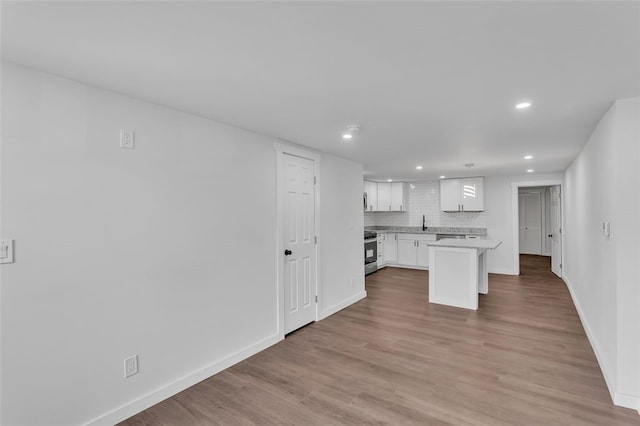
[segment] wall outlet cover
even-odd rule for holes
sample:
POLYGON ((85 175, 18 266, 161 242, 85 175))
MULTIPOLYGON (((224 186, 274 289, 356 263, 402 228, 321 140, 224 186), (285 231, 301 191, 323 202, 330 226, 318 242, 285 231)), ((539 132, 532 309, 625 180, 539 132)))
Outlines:
POLYGON ((120 147, 127 149, 134 149, 134 132, 130 130, 122 129, 120 131, 120 147))

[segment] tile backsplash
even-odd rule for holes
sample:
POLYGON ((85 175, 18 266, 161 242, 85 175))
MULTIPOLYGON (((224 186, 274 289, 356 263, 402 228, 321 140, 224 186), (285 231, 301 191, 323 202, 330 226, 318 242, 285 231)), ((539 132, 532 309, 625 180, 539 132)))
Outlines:
POLYGON ((432 180, 434 181, 416 182, 408 186, 408 210, 404 212, 364 212, 364 226, 422 226, 422 214, 426 215, 427 226, 448 227, 463 227, 486 228, 486 212, 471 212, 447 213, 440 211, 440 180, 432 180))

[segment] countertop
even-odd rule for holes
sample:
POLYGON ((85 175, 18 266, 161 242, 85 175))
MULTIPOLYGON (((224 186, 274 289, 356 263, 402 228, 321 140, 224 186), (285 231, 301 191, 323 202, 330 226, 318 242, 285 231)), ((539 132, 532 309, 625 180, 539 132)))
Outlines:
POLYGON ((399 233, 422 234, 441 234, 462 235, 485 236, 487 233, 486 228, 475 228, 453 227, 429 227, 423 232, 422 227, 396 226, 369 226, 364 228, 365 231, 371 231, 381 233, 399 233))
POLYGON ((430 242, 426 242, 428 246, 441 247, 464 248, 477 249, 488 249, 492 250, 497 248, 503 241, 495 240, 471 239, 442 239, 442 240, 430 242))

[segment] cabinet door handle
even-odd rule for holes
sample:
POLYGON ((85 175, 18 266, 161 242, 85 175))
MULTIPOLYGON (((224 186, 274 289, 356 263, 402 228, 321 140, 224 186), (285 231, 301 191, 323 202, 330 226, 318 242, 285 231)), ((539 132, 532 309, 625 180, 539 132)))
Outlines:
POLYGON ((287 248, 284 252, 284 255, 287 256, 291 255, 292 253, 292 251, 288 249, 287 248))

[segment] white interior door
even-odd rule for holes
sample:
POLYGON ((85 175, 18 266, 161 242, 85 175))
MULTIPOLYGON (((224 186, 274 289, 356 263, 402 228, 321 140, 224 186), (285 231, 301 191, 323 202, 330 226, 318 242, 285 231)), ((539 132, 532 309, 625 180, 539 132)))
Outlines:
POLYGON ((561 193, 560 186, 553 186, 551 189, 550 201, 551 207, 550 206, 551 226, 551 269, 553 273, 560 277, 562 276, 562 252, 561 223, 561 193))
POLYGON ((315 232, 315 206, 314 161, 285 153, 283 162, 285 183, 284 214, 284 239, 283 243, 284 273, 284 305, 285 309, 284 330, 285 334, 295 330, 316 319, 316 269, 315 232))
POLYGON ((519 194, 519 229, 520 253, 525 254, 529 254, 542 255, 542 216, 541 197, 539 192, 533 193, 525 193, 519 194))

